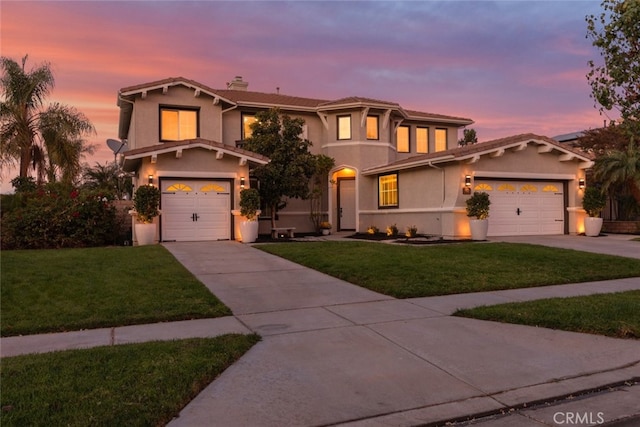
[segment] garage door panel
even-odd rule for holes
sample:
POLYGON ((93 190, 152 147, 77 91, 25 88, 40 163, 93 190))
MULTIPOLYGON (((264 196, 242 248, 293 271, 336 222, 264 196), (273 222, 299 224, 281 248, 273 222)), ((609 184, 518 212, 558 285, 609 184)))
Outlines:
POLYGON ((162 240, 189 241, 223 240, 230 239, 231 210, 230 185, 229 181, 203 180, 162 180, 162 189, 170 189, 174 191, 162 191, 162 240))
POLYGON ((564 203, 563 184, 558 182, 518 181, 494 181, 486 179, 476 179, 477 188, 483 187, 490 196, 491 201, 488 236, 564 234, 564 203))

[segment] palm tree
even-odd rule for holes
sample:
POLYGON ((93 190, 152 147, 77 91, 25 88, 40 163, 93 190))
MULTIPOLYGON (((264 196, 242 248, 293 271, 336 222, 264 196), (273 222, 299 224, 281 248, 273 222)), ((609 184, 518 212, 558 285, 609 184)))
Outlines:
POLYGON ((106 163, 103 165, 97 162, 94 167, 90 167, 86 166, 83 172, 84 187, 95 190, 102 190, 115 193, 117 199, 122 199, 127 195, 131 195, 133 188, 131 177, 122 173, 117 164, 113 163, 106 163))
POLYGON ((53 104, 47 108, 43 107, 44 101, 54 87, 55 82, 49 63, 44 63, 27 72, 25 68, 28 56, 24 56, 21 65, 9 58, 0 57, 0 65, 4 73, 0 79, 3 99, 0 103, 0 166, 9 166, 19 164, 19 177, 28 177, 30 166, 37 170, 39 181, 46 175, 54 181, 58 171, 62 174, 62 179, 71 183, 80 171, 80 159, 84 153, 90 152, 91 148, 86 146, 81 137, 95 131, 89 120, 75 109, 58 104, 53 104))
POLYGON ((640 204, 640 152, 632 139, 625 150, 613 150, 603 156, 598 158, 594 166, 594 177, 597 181, 601 182, 604 189, 607 190, 613 186, 620 185, 626 186, 638 204, 640 204))

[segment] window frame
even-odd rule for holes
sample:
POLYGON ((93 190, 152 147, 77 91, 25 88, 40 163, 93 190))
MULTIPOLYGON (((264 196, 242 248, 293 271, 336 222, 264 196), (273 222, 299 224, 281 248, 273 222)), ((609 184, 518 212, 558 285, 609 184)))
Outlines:
POLYGON ((338 115, 337 118, 336 122, 337 126, 337 140, 351 140, 352 138, 352 124, 351 115, 349 114, 347 115, 338 115), (341 119, 348 119, 349 123, 349 132, 348 137, 345 137, 341 135, 341 119))
POLYGON ((419 154, 425 154, 429 153, 429 127, 425 126, 417 126, 416 129, 416 153, 419 154), (424 130, 426 135, 426 139, 425 144, 426 142, 425 150, 423 151, 420 150, 419 143, 418 133, 420 130, 424 130))
POLYGON ((380 122, 379 116, 375 115, 367 115, 366 120, 366 124, 365 128, 366 138, 368 140, 379 140, 380 138, 379 126, 380 122), (369 137, 369 119, 374 119, 375 121, 375 137, 369 137))
MULTIPOLYGON (((378 175, 378 209, 399 209, 399 173, 396 171, 394 172, 378 175), (395 177, 395 204, 382 204, 383 200, 382 193, 383 193, 382 182, 383 178, 387 178, 388 177, 395 177)), ((389 190, 384 190, 388 193, 392 192, 389 190)))
POLYGON ((411 151, 411 126, 409 125, 399 125, 396 130, 396 136, 395 134, 396 144, 396 152, 401 153, 410 153, 411 151), (406 145, 406 150, 402 150, 402 152, 399 148, 399 146, 398 131, 402 128, 406 129, 406 138, 407 136, 406 145))
POLYGON ((200 108, 198 107, 185 106, 171 105, 160 105, 158 110, 159 128, 159 142, 171 142, 180 141, 197 138, 200 136, 200 108), (163 111, 178 111, 178 139, 168 139, 164 137, 163 132, 163 111), (195 112, 196 115, 195 120, 195 136, 192 138, 181 138, 180 133, 180 111, 189 112, 195 112))
POLYGON ((448 148, 448 128, 437 128, 435 129, 434 140, 434 151, 437 152, 446 151, 448 148), (444 144, 444 148, 439 150, 438 147, 438 132, 440 131, 444 131, 444 137, 445 135, 444 144))
POLYGON ((252 135, 246 136, 245 129, 245 117, 253 117, 257 122, 256 113, 246 112, 241 112, 241 119, 240 123, 241 127, 240 132, 241 133, 240 138, 241 141, 244 141, 248 138, 252 135))

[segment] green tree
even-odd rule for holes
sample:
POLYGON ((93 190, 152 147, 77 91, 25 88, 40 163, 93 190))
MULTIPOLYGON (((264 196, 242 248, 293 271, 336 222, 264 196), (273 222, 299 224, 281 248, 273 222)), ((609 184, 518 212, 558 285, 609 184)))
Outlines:
POLYGON ((592 39, 593 45, 599 49, 603 60, 603 64, 596 64, 593 60, 588 62, 590 69, 587 78, 592 90, 592 98, 600 105, 599 109, 602 113, 615 109, 619 111, 623 121, 633 121, 637 133, 637 123, 640 119, 640 2, 636 0, 603 0, 601 4, 603 11, 599 16, 590 15, 586 17, 588 31, 586 36, 592 39))
POLYGON ((133 192, 132 180, 130 176, 126 176, 118 167, 115 163, 106 163, 103 165, 97 162, 94 167, 85 166, 82 173, 83 179, 83 187, 94 190, 100 190, 115 193, 117 199, 124 199, 125 195, 131 195, 133 192))
POLYGON ((1 166, 10 166, 19 165, 19 177, 28 177, 30 167, 35 168, 40 181, 47 175, 51 180, 55 180, 59 172, 61 180, 71 183, 80 172, 80 159, 85 152, 89 152, 91 148, 85 145, 82 137, 95 131, 89 120, 75 109, 57 103, 45 108, 44 101, 53 89, 55 82, 49 63, 44 63, 27 71, 26 67, 27 55, 19 63, 7 57, 0 57, 2 97, 0 104, 0 137, 1 143, 0 162, 1 166))
POLYGON ((285 114, 281 115, 278 108, 256 113, 256 121, 252 126, 252 135, 246 140, 244 148, 270 158, 270 163, 263 165, 257 166, 253 172, 254 176, 259 180, 259 190, 261 199, 270 212, 272 228, 276 226, 276 212, 286 206, 286 198, 293 198, 306 199, 310 196, 309 183, 316 170, 317 161, 315 156, 308 151, 312 144, 309 140, 301 138, 304 122, 302 118, 292 118, 285 114))
POLYGON ((471 128, 472 129, 464 129, 463 134, 463 138, 461 138, 458 142, 459 146, 464 146, 477 143, 478 141, 477 135, 475 130, 471 128))
POLYGON ((611 188, 616 186, 624 188, 628 188, 636 203, 640 204, 640 151, 635 143, 631 141, 625 150, 613 150, 606 155, 598 158, 595 163, 594 168, 594 178, 601 183, 605 191, 611 194, 611 188))

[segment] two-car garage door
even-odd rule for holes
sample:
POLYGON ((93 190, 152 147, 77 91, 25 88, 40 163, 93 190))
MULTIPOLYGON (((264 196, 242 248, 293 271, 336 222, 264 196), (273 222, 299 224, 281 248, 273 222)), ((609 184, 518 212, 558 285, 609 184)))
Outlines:
POLYGON ((219 180, 194 180, 162 179, 161 184, 161 237, 163 241, 190 241, 223 240, 230 239, 231 231, 231 203, 230 182, 219 180))
POLYGON ((565 202, 563 186, 563 182, 515 181, 507 181, 484 179, 476 179, 474 190, 488 192, 491 201, 490 210, 488 236, 534 235, 545 235, 564 234, 565 228, 565 202))

